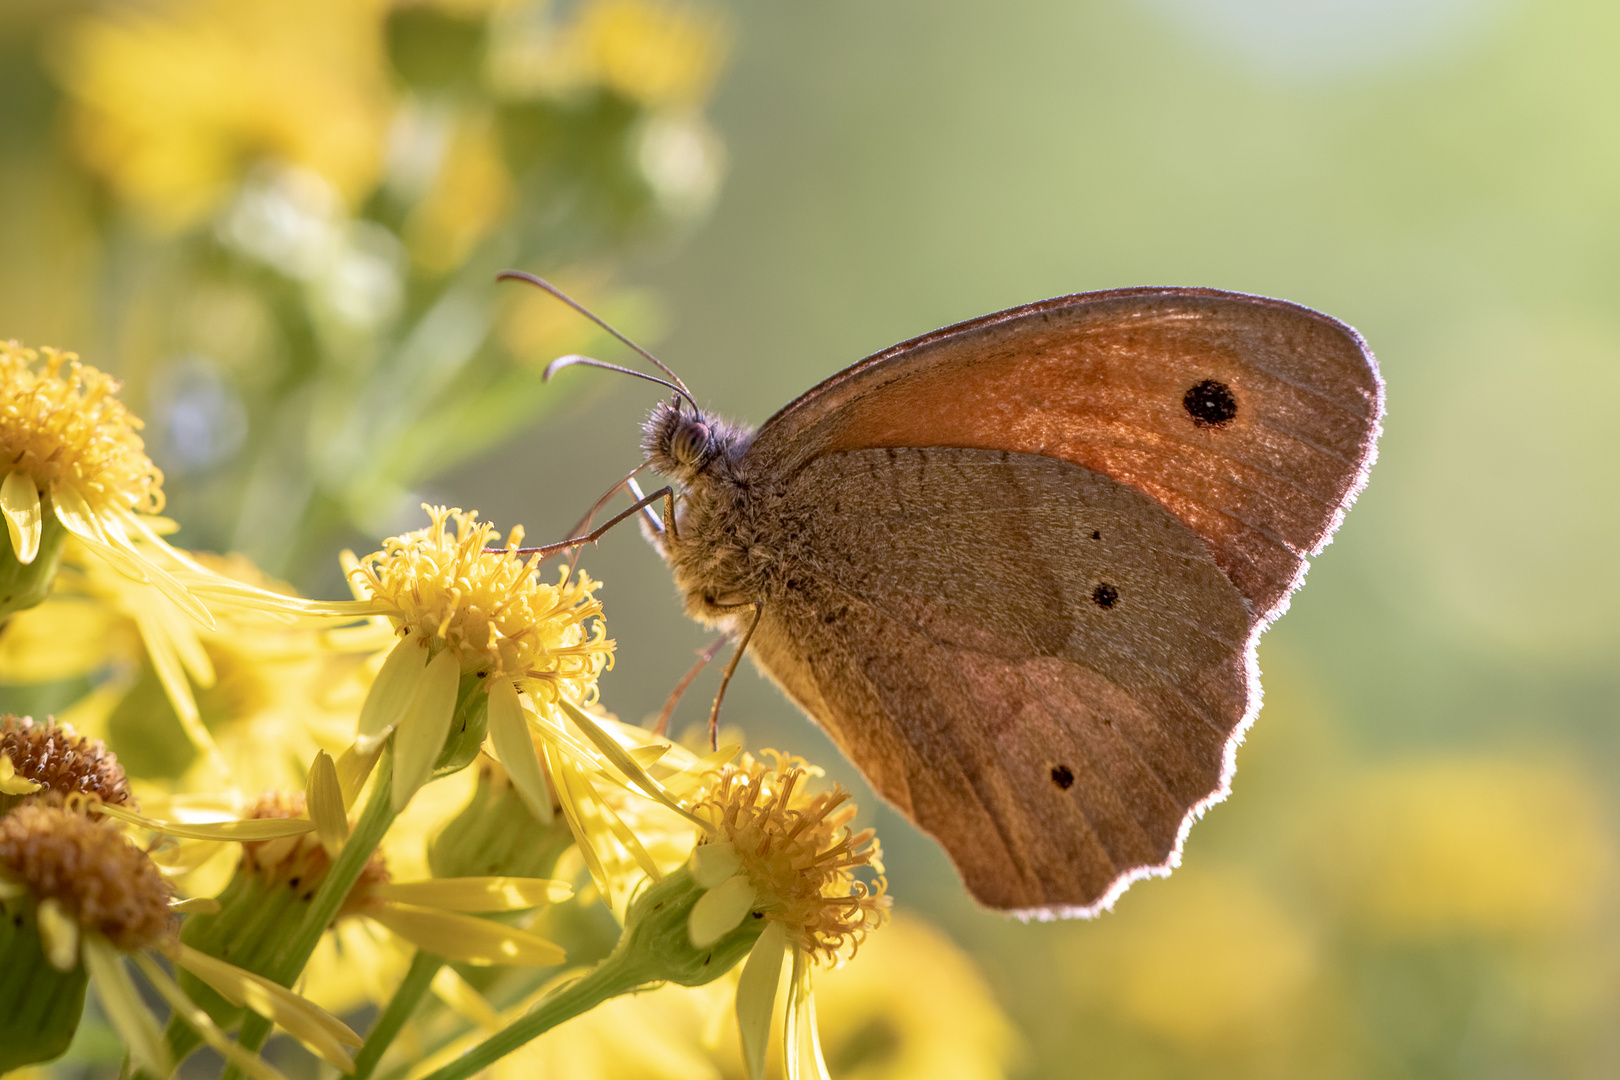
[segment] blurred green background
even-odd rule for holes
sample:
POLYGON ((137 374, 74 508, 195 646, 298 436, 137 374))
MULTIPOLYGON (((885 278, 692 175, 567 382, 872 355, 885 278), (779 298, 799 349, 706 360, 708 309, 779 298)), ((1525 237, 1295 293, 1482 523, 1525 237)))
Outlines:
MULTIPOLYGON (((885 842, 893 894, 968 949, 1021 1034, 1014 1075, 1048 1077, 1598 1077, 1620 1072, 1620 918, 1615 918, 1620 626, 1620 483, 1620 8, 1595 0, 1097 0, 979 4, 922 0, 638 8, 663 52, 579 45, 592 5, 361 2, 71 4, 10 0, 0 14, 0 335, 73 349, 128 378, 189 545, 239 547, 307 589, 337 594, 335 548, 415 525, 423 496, 556 538, 630 466, 650 387, 582 369, 541 388, 537 369, 559 351, 625 357, 539 296, 489 279, 504 264, 556 275, 653 348, 717 411, 755 421, 858 357, 934 327, 1049 295, 1133 284, 1196 284, 1281 296, 1355 324, 1375 348, 1390 386, 1387 430, 1369 488, 1261 651, 1267 704, 1239 758, 1233 796, 1194 829, 1176 875, 1140 884, 1096 922, 1023 925, 973 909, 940 853, 876 800, 813 727, 752 673, 735 683, 726 716, 751 742, 803 752, 853 788, 885 842), (149 54, 103 29, 137 8, 192 22, 149 54), (246 105, 173 82, 211 54, 246 105), (144 172, 129 163, 178 130, 191 142, 144 172), (252 10, 252 32, 210 29, 252 10), (505 67, 468 59, 513 44, 505 67)), ((626 720, 653 715, 706 636, 684 620, 660 562, 628 528, 588 553, 620 651, 602 700, 626 720)), ((834 1077, 884 1075, 881 1043, 828 1032, 834 1077)), ((685 701, 676 726, 702 720, 715 672, 685 701)), ((927 1006, 933 986, 921 977, 904 991, 927 1006)))

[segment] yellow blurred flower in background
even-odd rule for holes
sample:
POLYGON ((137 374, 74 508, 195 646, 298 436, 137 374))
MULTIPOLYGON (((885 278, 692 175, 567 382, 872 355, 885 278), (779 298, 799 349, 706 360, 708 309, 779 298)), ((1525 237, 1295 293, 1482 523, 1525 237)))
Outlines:
POLYGON ((390 99, 379 29, 383 0, 163 0, 155 4, 111 6, 70 26, 56 55, 57 74, 76 105, 71 134, 80 154, 123 200, 161 228, 179 228, 200 220, 221 203, 252 165, 266 157, 317 172, 353 205, 372 188, 381 165, 388 126, 390 99))
POLYGON ((1199 1055, 1246 1049, 1286 1039, 1298 1020, 1297 1006, 1316 974, 1317 958, 1311 932, 1249 874, 1205 865, 1183 867, 1166 882, 1127 897, 1107 920, 1083 926, 1084 934, 1074 934, 1061 961, 1073 991, 1081 1001, 1199 1055))
POLYGON ((498 83, 513 93, 540 91, 561 94, 598 86, 608 88, 632 100, 657 109, 691 109, 701 105, 711 91, 730 45, 729 25, 719 12, 706 6, 639 0, 584 0, 568 22, 556 27, 524 17, 545 5, 531 5, 526 13, 515 12, 508 23, 512 31, 502 36, 492 63, 498 83))
POLYGON ((1397 763, 1372 770, 1344 787, 1318 841, 1322 876, 1347 899, 1350 917, 1380 935, 1398 939, 1468 935, 1520 937, 1569 931, 1594 914, 1615 869, 1614 845, 1596 792, 1582 772, 1568 765, 1504 757, 1473 757, 1397 763))
POLYGON ((1019 1058, 1019 1036, 970 958, 944 934, 915 915, 901 913, 863 946, 859 960, 819 974, 815 983, 821 1039, 831 1074, 840 1080, 995 1080, 1006 1075, 1019 1058))

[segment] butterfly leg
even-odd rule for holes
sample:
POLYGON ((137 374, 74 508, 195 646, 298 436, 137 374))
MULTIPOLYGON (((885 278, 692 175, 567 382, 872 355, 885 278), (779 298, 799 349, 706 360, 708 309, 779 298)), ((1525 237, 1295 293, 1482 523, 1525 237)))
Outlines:
POLYGON ((724 695, 731 679, 760 621, 763 611, 763 604, 759 602, 749 602, 733 605, 718 605, 716 606, 737 608, 750 607, 754 609, 753 617, 740 639, 737 647, 725 670, 711 709, 709 720, 709 739, 711 751, 718 749, 718 717, 724 695))
POLYGON ((621 522, 637 514, 644 508, 660 500, 664 500, 664 516, 666 527, 673 527, 674 491, 667 486, 640 499, 626 510, 616 515, 607 522, 587 535, 539 547, 518 549, 520 554, 540 554, 544 559, 557 552, 595 542, 603 535, 621 522))
POLYGON ((729 633, 718 637, 709 645, 697 651, 698 660, 678 683, 668 697, 661 711, 653 732, 657 736, 665 735, 674 710, 686 690, 705 666, 712 661, 722 647, 731 638, 729 633))

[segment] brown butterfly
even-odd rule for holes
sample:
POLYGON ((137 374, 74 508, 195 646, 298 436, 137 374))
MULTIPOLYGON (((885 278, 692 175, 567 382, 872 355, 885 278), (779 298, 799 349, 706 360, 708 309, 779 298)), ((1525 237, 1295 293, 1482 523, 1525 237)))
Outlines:
POLYGON ((1065 296, 954 325, 875 354, 815 387, 752 432, 671 401, 656 408, 644 429, 646 461, 680 486, 679 503, 657 540, 693 617, 741 637, 758 666, 831 736, 882 796, 945 847, 973 895, 986 906, 1032 916, 1095 914, 1138 878, 1174 867, 1190 823, 1227 793, 1236 746, 1260 706, 1256 645, 1365 483, 1382 417, 1382 385, 1373 356, 1353 328, 1292 303, 1206 289, 1142 288, 1065 296))

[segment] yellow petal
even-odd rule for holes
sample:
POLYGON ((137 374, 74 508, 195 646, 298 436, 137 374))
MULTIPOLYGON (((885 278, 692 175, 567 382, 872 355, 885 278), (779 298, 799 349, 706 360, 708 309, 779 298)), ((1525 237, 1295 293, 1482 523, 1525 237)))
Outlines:
MULTIPOLYGON (((115 509, 97 514, 97 521, 113 549, 140 563, 145 571, 145 579, 160 590, 189 616, 208 629, 216 629, 215 620, 204 604, 169 573, 131 540, 124 526, 124 521, 136 517, 129 512, 115 509)), ((174 550, 163 544, 160 549, 167 554, 174 550)))
POLYGON ((136 954, 133 958, 149 982, 168 1003, 176 1016, 185 1022, 212 1048, 218 1052, 232 1065, 244 1073, 259 1080, 286 1080, 285 1076, 253 1052, 246 1050, 223 1033, 203 1009, 195 1004, 154 960, 143 954, 136 954))
POLYGON ((71 971, 79 965, 79 926, 62 908, 60 903, 54 899, 46 899, 38 904, 36 911, 38 930, 46 956, 52 967, 62 972, 71 971))
MULTIPOLYGON (((189 739, 207 755, 216 770, 228 778, 230 771, 213 738, 201 721, 200 714, 187 674, 180 641, 171 635, 171 625, 160 617, 152 608, 165 602, 161 594, 153 593, 153 605, 136 610, 133 615, 154 670, 189 739)), ((210 678, 213 673, 210 665, 206 670, 210 678)), ((188 626, 181 631, 183 635, 190 631, 188 626)))
POLYGON ((41 789, 43 785, 25 778, 17 778, 15 772, 15 764, 9 755, 0 751, 0 794, 15 796, 31 794, 41 789))
POLYGON ((489 1032, 499 1031, 504 1025, 501 1016, 479 992, 449 966, 442 966, 435 974, 431 984, 435 995, 459 1015, 489 1032))
POLYGON ((366 908, 366 915, 424 951, 456 961, 480 965, 499 964, 537 966, 552 966, 562 963, 567 956, 562 948, 529 932, 478 917, 389 902, 366 908))
POLYGON ((391 785, 392 804, 396 813, 403 810, 417 790, 427 781, 448 736, 455 709, 460 672, 459 662, 452 651, 445 649, 429 662, 418 684, 417 692, 400 719, 394 737, 393 771, 391 785))
POLYGON ((370 887, 370 894, 380 899, 450 911, 485 912, 521 910, 544 904, 566 901, 574 894, 569 882, 545 879, 491 876, 482 877, 439 878, 412 882, 384 883, 370 887))
POLYGON ((666 792, 625 750, 617 741, 587 714, 565 698, 559 698, 559 705, 605 757, 650 798, 664 805, 708 831, 709 826, 666 792))
POLYGON ((429 660, 428 652, 420 635, 412 632, 399 641, 387 657, 372 684, 360 711, 357 728, 356 750, 365 755, 382 743, 395 728, 417 694, 429 660))
POLYGON ((735 1005, 743 1059, 747 1080, 763 1080, 771 1025, 782 965, 788 942, 786 925, 772 920, 751 949, 737 986, 735 1005))
POLYGON ((695 846, 689 860, 689 867, 695 882, 702 888, 713 889, 739 872, 741 861, 734 844, 728 840, 695 846))
POLYGON ((830 1080, 820 1045, 811 987, 811 964, 809 955, 795 947, 784 1036, 784 1059, 786 1080, 830 1080))
POLYGON ((353 1063, 344 1046, 361 1046, 362 1039, 343 1022, 300 995, 271 981, 183 944, 176 944, 166 951, 172 961, 196 976, 234 1004, 246 1007, 277 1024, 321 1057, 344 1071, 352 1071, 353 1063))
POLYGON ((670 748, 669 744, 652 744, 643 746, 627 748, 627 752, 634 761, 643 768, 649 768, 658 762, 669 753, 670 748))
POLYGON ((336 857, 349 833, 349 827, 341 784, 333 758, 323 750, 318 752, 312 763, 306 783, 306 806, 328 856, 336 857))
POLYGON ((0 513, 4 516, 13 551, 18 562, 25 565, 31 564, 37 557, 42 534, 42 510, 38 489, 32 477, 25 472, 14 471, 7 474, 0 486, 0 513))
POLYGON ((253 841, 299 836, 315 829, 312 821, 300 818, 269 818, 197 823, 166 822, 150 819, 119 805, 101 803, 96 806, 99 812, 136 826, 175 837, 204 840, 253 841))
POLYGON ((373 743, 368 750, 362 750, 357 742, 344 750, 336 762, 336 769, 346 810, 353 807, 365 783, 381 754, 382 746, 380 742, 373 743))
POLYGON ((699 949, 707 948, 736 928, 748 914, 757 898, 757 891, 746 875, 738 874, 707 891, 697 900, 690 913, 688 923, 689 936, 693 946, 699 949))
POLYGON ((107 1019, 127 1047, 132 1062, 139 1068, 158 1077, 167 1077, 174 1067, 165 1039, 155 1019, 147 1009, 122 962, 122 956, 104 939, 94 934, 85 936, 83 959, 107 1019))
POLYGON ((488 691, 488 732, 496 754, 522 800, 536 820, 548 825, 553 819, 551 791, 545 780, 517 691, 507 679, 499 679, 488 691))

